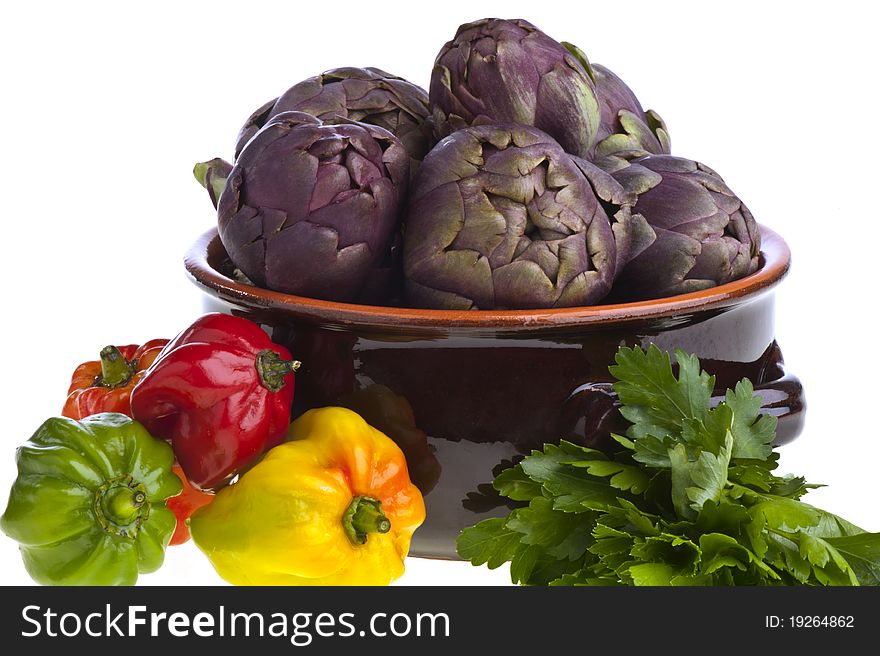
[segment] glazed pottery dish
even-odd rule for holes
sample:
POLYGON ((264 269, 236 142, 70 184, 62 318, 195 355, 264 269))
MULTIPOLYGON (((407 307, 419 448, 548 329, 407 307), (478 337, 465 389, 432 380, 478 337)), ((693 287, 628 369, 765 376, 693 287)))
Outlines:
POLYGON ((805 406, 800 380, 785 371, 774 333, 774 292, 790 267, 790 252, 783 238, 763 226, 761 267, 748 277, 702 291, 640 302, 555 309, 512 311, 461 311, 369 306, 304 298, 259 288, 237 279, 215 228, 193 243, 185 258, 186 271, 204 293, 204 309, 244 316, 263 325, 275 341, 285 345, 303 365, 297 375, 294 416, 314 407, 341 405, 353 409, 397 442, 406 456, 411 478, 424 494, 428 518, 413 538, 411 555, 456 559, 455 540, 461 529, 489 517, 506 515, 510 508, 490 485, 494 476, 532 450, 562 439, 600 447, 614 431, 623 431, 608 369, 619 346, 656 344, 665 351, 680 348, 698 356, 704 368, 715 376, 718 394, 747 376, 764 401, 764 411, 778 417, 777 445, 794 440, 803 429, 805 406))

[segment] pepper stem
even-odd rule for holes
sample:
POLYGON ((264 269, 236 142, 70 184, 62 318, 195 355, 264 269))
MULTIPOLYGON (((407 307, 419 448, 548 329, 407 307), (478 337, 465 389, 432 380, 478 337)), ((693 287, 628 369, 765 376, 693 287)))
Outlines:
POLYGON ((118 524, 125 524, 130 523, 138 511, 143 505, 146 499, 145 495, 142 491, 125 487, 116 487, 107 491, 104 496, 103 503, 105 512, 108 517, 118 524))
POLYGON ((345 532, 352 544, 357 545, 365 544, 370 533, 388 533, 391 527, 391 522, 380 509, 381 503, 378 499, 362 495, 355 496, 343 515, 342 521, 345 532))
POLYGON ((292 360, 283 360, 277 352, 271 349, 265 349, 257 354, 255 361, 261 384, 271 392, 277 392, 284 387, 284 379, 288 374, 297 370, 301 365, 300 361, 292 360))
POLYGON ((131 476, 124 475, 108 480, 96 490, 94 507, 96 518, 101 528, 108 533, 132 539, 136 538, 141 526, 149 515, 150 507, 144 487, 132 480, 131 476))
POLYGON ((100 357, 102 373, 98 384, 103 387, 113 388, 123 386, 129 382, 132 376, 132 364, 127 360, 116 346, 109 345, 100 350, 100 357))

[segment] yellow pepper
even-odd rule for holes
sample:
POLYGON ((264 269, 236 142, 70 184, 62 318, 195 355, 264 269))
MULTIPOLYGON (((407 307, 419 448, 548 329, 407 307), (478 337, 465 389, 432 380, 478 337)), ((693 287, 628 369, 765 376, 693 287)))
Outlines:
POLYGON ((403 453, 391 439, 369 425, 357 414, 344 408, 332 407, 309 410, 291 424, 286 442, 270 450, 266 456, 235 483, 222 489, 210 504, 197 510, 189 520, 193 541, 206 554, 221 577, 236 585, 386 585, 401 576, 413 532, 425 519, 425 507, 419 490, 410 482, 403 453))

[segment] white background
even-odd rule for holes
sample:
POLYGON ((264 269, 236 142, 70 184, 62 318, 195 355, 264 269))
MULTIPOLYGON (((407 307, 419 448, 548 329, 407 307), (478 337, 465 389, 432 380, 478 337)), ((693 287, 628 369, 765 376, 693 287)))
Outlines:
MULTIPOLYGON (((781 469, 829 486, 810 493, 807 500, 871 530, 880 531, 876 469, 880 454, 877 309, 878 251, 878 22, 863 2, 806 3, 606 2, 552 3, 518 2, 371 3, 215 2, 87 3, 5 3, 0 13, 0 212, 3 318, 0 322, 0 494, 3 504, 15 474, 13 452, 47 417, 60 412, 72 370, 108 343, 136 343, 177 333, 200 314, 200 293, 183 275, 182 252, 216 220, 207 195, 191 176, 193 163, 219 155, 230 159, 238 127, 254 108, 304 78, 336 66, 378 66, 427 87, 434 56, 460 23, 486 16, 525 17, 555 38, 578 43, 592 60, 609 66, 668 121, 674 153, 703 161, 717 170, 763 222, 784 236, 793 251, 793 270, 777 291, 777 336, 789 367, 804 382, 809 406, 805 433, 782 451, 781 469)), ((409 559, 401 584, 507 584, 507 573, 458 563, 409 559)), ((144 584, 222 584, 192 543, 169 550, 165 567, 139 581, 144 584)), ((0 584, 29 584, 14 542, 0 534, 0 584)))

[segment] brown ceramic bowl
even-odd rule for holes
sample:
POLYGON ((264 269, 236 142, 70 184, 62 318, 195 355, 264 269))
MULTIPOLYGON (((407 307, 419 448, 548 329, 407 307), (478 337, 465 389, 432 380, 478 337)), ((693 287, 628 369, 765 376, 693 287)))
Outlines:
POLYGON ((611 430, 622 430, 608 371, 618 346, 656 344, 667 351, 678 347, 698 355, 705 368, 716 375, 719 392, 748 376, 765 401, 765 410, 779 417, 777 444, 793 440, 802 430, 805 407, 801 382, 784 371, 781 354, 774 337, 774 289, 789 270, 790 252, 782 237, 762 226, 762 267, 744 279, 700 292, 636 303, 530 311, 455 311, 366 306, 311 299, 258 288, 232 279, 230 262, 214 228, 200 237, 187 252, 184 266, 194 282, 205 292, 204 310, 236 313, 263 324, 277 342, 285 344, 303 364, 298 374, 294 416, 313 406, 344 405, 361 413, 371 423, 396 440, 406 454, 411 476, 426 497, 427 520, 414 536, 411 553, 418 556, 455 558, 455 540, 461 528, 486 518, 505 514, 508 508, 490 485, 494 475, 543 443, 563 438, 584 444, 601 446, 611 430))

